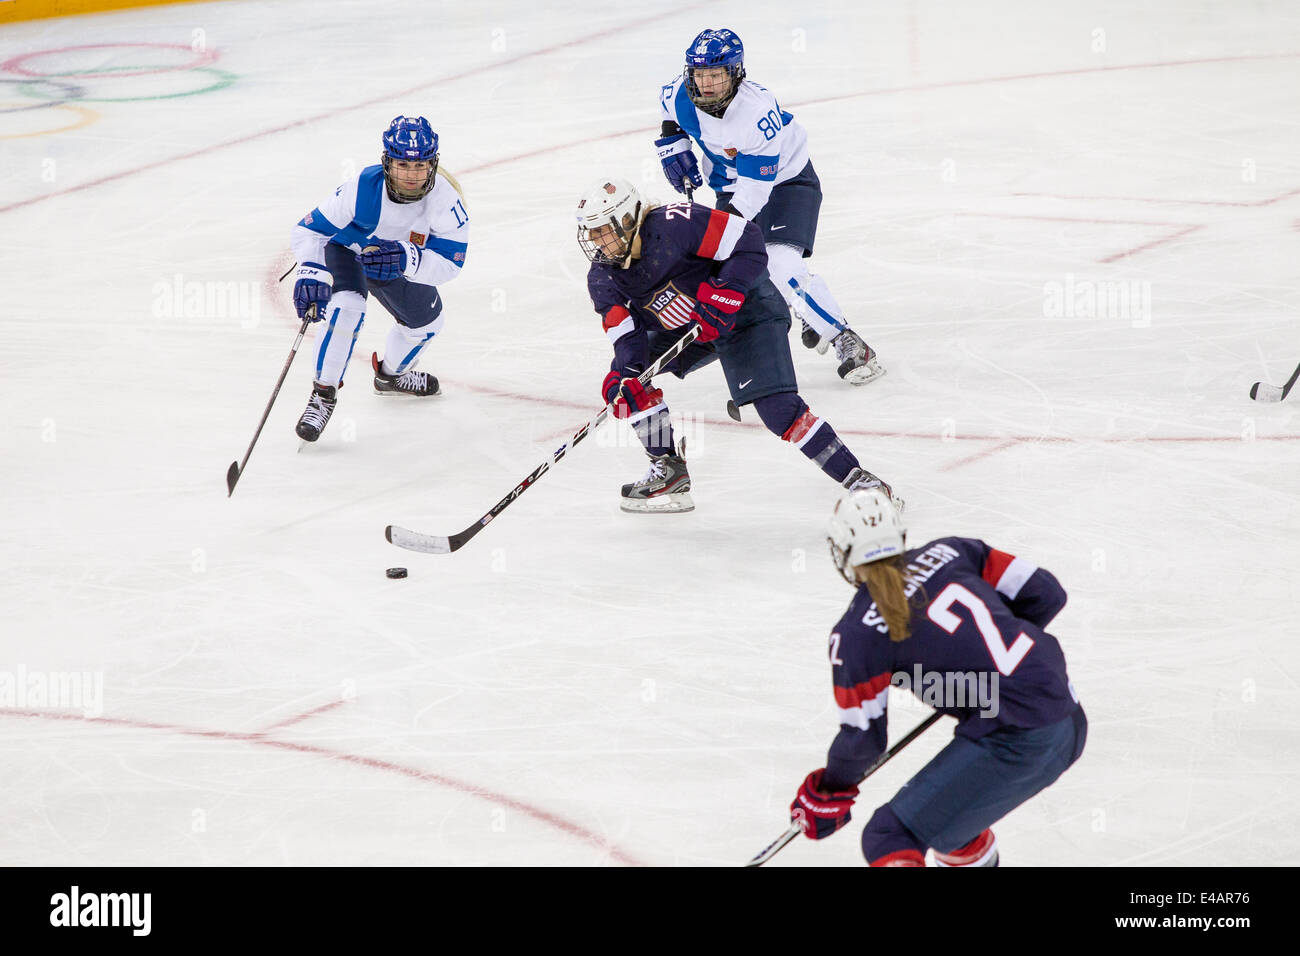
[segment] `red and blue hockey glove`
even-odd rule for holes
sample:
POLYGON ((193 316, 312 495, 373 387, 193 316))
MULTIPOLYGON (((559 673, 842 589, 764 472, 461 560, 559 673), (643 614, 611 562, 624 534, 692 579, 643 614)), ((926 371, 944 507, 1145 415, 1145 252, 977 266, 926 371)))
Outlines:
POLYGON ((660 403, 663 398, 662 390, 652 386, 648 391, 636 377, 623 378, 617 371, 609 371, 602 385, 602 394, 607 404, 612 402, 614 415, 621 420, 633 414, 648 409, 660 403))
POLYGON ((400 277, 412 278, 420 263, 421 249, 408 241, 383 240, 374 245, 366 247, 357 257, 367 277, 371 280, 385 282, 394 280, 400 277))
POLYGON ((677 192, 684 193, 687 181, 694 188, 702 187, 703 181, 691 145, 690 137, 683 133, 658 139, 654 143, 666 177, 677 192))
POLYGON ((734 322, 730 317, 741 309, 745 301, 745 293, 734 290, 720 283, 711 277, 700 284, 696 297, 696 307, 693 314, 700 324, 701 331, 699 342, 711 342, 734 327, 734 322))
POLYGON ((308 262, 300 264, 295 275, 293 297, 295 308, 300 319, 306 318, 314 322, 324 317, 325 307, 331 296, 332 290, 332 276, 325 266, 315 263, 308 262), (314 306, 315 308, 309 315, 309 310, 314 306))
POLYGON ((821 787, 824 768, 812 772, 802 783, 791 806, 791 820, 800 826, 805 836, 813 840, 821 839, 832 834, 850 822, 852 804, 860 792, 856 785, 849 790, 823 793, 821 787))

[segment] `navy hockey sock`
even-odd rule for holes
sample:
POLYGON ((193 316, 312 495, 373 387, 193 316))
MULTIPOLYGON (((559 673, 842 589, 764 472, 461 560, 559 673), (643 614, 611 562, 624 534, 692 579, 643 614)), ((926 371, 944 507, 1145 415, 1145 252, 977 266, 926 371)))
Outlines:
POLYGON ((842 483, 851 471, 861 465, 856 457, 841 441, 831 425, 814 415, 799 395, 793 392, 784 392, 756 400, 753 404, 765 426, 784 440, 789 441, 838 483, 842 483))

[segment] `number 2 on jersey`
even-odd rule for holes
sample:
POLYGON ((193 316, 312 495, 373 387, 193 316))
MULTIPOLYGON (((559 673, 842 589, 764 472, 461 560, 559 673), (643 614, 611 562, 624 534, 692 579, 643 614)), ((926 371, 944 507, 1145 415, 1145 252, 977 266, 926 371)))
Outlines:
POLYGON ((988 608, 980 598, 960 584, 950 583, 935 599, 927 610, 927 617, 950 634, 954 634, 963 621, 951 608, 955 604, 960 604, 968 609, 998 671, 1005 676, 1010 676, 1036 642, 1022 631, 1011 645, 1007 648, 988 608))

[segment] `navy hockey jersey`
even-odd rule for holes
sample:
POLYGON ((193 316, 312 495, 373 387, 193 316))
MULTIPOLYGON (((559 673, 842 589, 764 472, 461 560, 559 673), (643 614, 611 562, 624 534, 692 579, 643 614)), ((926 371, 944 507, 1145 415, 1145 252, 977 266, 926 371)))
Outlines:
POLYGON ((829 639, 834 689, 841 727, 829 751, 825 778, 838 784, 854 783, 887 747, 887 697, 891 684, 910 691, 927 704, 959 720, 955 733, 974 740, 1002 727, 1042 727, 1066 718, 1078 706, 1058 641, 1044 629, 1066 603, 1065 591, 1051 573, 975 539, 947 537, 907 551, 904 561, 912 607, 910 637, 895 643, 866 586, 862 585, 829 639))
POLYGON ((676 330, 690 323, 697 289, 709 277, 732 289, 747 292, 766 277, 767 253, 759 228, 741 217, 691 202, 680 202, 652 208, 644 217, 634 247, 635 258, 629 258, 626 268, 593 262, 588 272, 588 286, 594 309, 603 317, 605 332, 619 354, 620 340, 632 333, 644 333, 649 330, 676 330))

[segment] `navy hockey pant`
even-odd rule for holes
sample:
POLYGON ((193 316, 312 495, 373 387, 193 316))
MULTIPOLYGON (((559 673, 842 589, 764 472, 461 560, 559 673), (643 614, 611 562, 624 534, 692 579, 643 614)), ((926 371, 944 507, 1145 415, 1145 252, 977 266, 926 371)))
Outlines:
POLYGON ((928 847, 945 854, 968 844, 994 823, 1054 782, 1081 755, 1086 741, 1087 721, 1081 706, 1073 714, 1056 723, 1042 728, 1002 728, 974 741, 958 735, 902 788, 896 796, 873 816, 862 835, 862 849, 868 862, 902 850, 915 849, 923 854, 928 847))
POLYGON ((332 292, 337 293, 347 291, 359 293, 363 298, 368 294, 373 294, 399 323, 409 329, 417 329, 431 325, 442 313, 442 303, 436 287, 399 278, 388 282, 380 282, 367 279, 352 250, 331 242, 326 247, 326 266, 333 278, 332 292))

